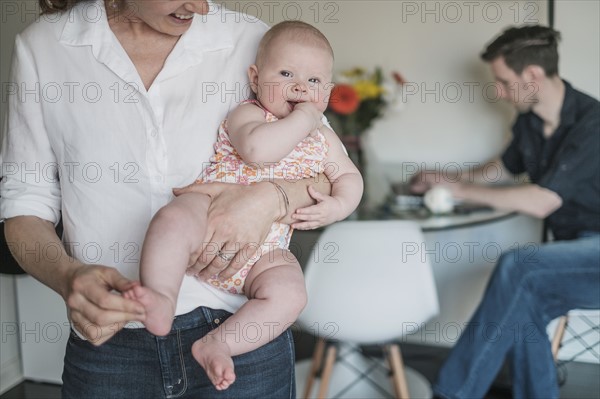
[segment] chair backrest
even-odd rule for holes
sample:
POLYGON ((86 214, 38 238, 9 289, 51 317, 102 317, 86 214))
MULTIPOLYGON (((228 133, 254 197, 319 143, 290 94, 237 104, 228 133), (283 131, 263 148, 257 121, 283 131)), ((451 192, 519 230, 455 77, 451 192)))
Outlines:
POLYGON ((425 241, 419 225, 409 221, 345 221, 329 226, 318 239, 304 272, 308 295, 308 304, 298 319, 304 329, 325 338, 367 344, 387 341, 401 337, 405 332, 413 332, 425 322, 438 313, 437 293, 430 265, 424 255, 425 241))

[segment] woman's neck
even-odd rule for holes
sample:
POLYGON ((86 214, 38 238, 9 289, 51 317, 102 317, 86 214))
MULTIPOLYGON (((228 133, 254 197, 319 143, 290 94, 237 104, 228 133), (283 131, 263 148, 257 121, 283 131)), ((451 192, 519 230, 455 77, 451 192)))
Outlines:
POLYGON ((127 13, 116 10, 113 12, 108 11, 108 22, 111 30, 127 54, 134 65, 146 90, 148 90, 162 69, 167 58, 175 46, 180 36, 174 36, 162 33, 156 30, 137 17, 129 16, 127 13))

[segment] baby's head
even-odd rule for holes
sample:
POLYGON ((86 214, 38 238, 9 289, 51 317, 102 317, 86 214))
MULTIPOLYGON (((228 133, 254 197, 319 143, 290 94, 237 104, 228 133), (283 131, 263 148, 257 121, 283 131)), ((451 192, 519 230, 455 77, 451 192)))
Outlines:
POLYGON ((331 63, 333 63, 333 50, 327 38, 315 27, 307 23, 300 21, 284 21, 273 26, 263 37, 259 45, 256 58, 256 63, 259 67, 269 60, 269 56, 277 56, 279 49, 277 44, 288 46, 302 45, 323 50, 329 53, 331 63))
POLYGON ((260 43, 255 64, 250 67, 248 72, 252 89, 263 106, 280 119, 290 114, 296 103, 311 101, 322 113, 326 108, 332 87, 333 51, 326 37, 316 28, 306 23, 299 21, 285 21, 274 26, 266 33, 260 43))

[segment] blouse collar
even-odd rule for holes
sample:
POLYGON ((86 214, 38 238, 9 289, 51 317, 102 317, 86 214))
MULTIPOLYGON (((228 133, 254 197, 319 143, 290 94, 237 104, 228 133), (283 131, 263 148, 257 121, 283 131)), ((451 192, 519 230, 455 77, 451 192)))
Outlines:
MULTIPOLYGON (((92 52, 98 61, 104 63, 125 81, 130 82, 141 83, 138 75, 129 58, 113 33, 108 23, 104 0, 82 1, 70 10, 63 30, 59 40, 66 45, 75 46, 91 46, 92 52)), ((223 19, 224 13, 232 13, 215 4, 209 0, 209 13, 205 15, 196 15, 189 28, 181 37, 169 55, 161 72, 155 82, 171 77, 190 67, 198 64, 202 61, 204 52, 216 51, 231 48, 233 44, 232 34, 228 28, 228 23, 223 19)))

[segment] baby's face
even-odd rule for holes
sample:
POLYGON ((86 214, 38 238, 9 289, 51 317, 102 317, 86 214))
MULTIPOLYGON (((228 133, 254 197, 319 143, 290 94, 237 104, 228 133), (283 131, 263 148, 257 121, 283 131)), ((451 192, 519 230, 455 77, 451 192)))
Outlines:
POLYGON ((280 38, 273 41, 261 66, 257 67, 257 73, 253 81, 256 85, 257 98, 261 104, 278 118, 283 118, 290 114, 296 104, 300 102, 312 102, 322 113, 327 107, 330 93, 333 86, 331 82, 332 76, 333 60, 329 51, 318 46, 290 41, 284 38, 280 38))

